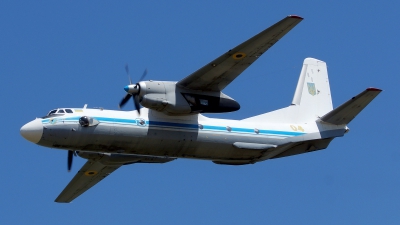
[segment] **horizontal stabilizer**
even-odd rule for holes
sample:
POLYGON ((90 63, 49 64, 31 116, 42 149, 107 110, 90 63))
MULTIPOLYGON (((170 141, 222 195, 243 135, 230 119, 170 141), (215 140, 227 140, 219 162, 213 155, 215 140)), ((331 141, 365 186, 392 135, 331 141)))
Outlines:
POLYGON ((347 124, 353 120, 375 97, 379 94, 382 90, 375 88, 367 88, 366 90, 351 99, 320 118, 320 119, 325 122, 337 125, 347 124))

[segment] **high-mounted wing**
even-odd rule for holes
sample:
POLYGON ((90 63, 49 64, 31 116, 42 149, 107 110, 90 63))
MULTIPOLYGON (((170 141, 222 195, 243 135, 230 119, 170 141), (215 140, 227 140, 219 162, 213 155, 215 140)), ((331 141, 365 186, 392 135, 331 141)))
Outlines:
POLYGON ((159 157, 155 156, 129 155, 131 154, 108 154, 96 153, 84 152, 80 152, 77 154, 81 157, 88 159, 88 160, 78 172, 66 187, 56 199, 55 202, 64 203, 69 203, 83 193, 93 186, 116 170, 123 165, 131 164, 136 163, 163 163, 170 162, 176 158, 159 157))
POLYGON ((211 91, 221 91, 266 51, 272 46, 281 38, 300 22, 304 19, 298 16, 290 15, 258 34, 222 55, 200 69, 188 76, 177 83, 180 86, 194 90, 211 91))

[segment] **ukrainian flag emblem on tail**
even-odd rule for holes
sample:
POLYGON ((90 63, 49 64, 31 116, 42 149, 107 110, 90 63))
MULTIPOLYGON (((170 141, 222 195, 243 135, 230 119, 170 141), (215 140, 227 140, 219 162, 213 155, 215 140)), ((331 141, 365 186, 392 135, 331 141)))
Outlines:
POLYGON ((315 83, 307 83, 309 95, 310 93, 312 96, 316 95, 316 92, 315 83))

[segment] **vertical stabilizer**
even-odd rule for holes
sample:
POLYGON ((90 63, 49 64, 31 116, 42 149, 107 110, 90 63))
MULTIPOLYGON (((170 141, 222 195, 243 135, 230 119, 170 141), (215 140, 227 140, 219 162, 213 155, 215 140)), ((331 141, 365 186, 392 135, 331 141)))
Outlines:
POLYGON ((304 61, 292 103, 289 107, 280 109, 267 113, 245 119, 245 121, 263 121, 276 122, 299 123, 314 121, 328 113, 333 109, 330 88, 326 63, 320 60, 312 58, 306 58, 304 61))
POLYGON ((301 120, 315 119, 324 115, 333 109, 330 88, 328 76, 326 63, 320 60, 312 58, 305 58, 295 93, 293 98, 292 105, 299 106, 299 114, 297 118, 301 120))

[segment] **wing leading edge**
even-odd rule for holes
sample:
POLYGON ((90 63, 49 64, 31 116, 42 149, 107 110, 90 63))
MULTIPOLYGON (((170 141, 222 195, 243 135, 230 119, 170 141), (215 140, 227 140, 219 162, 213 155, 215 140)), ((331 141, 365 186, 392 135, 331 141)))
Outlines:
POLYGON ((195 90, 210 91, 221 91, 265 52, 300 22, 304 19, 298 16, 290 15, 258 34, 222 55, 208 64, 198 70, 180 81, 177 84, 183 87, 195 90))

